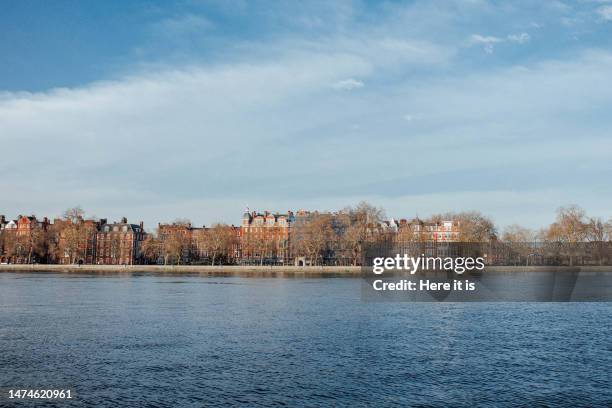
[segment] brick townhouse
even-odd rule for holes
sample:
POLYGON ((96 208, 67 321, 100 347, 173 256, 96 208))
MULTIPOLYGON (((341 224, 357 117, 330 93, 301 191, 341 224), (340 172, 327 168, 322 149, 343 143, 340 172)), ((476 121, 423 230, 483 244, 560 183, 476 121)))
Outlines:
POLYGON ((130 224, 125 217, 120 222, 108 223, 106 219, 94 220, 79 219, 74 225, 71 221, 56 219, 53 224, 59 232, 60 263, 65 264, 75 263, 80 264, 119 265, 133 265, 141 262, 140 249, 140 243, 144 240, 145 234, 143 224, 130 224))
POLYGON ((4 215, 0 215, 0 231, 3 235, 3 239, 0 243, 0 262, 5 263, 26 263, 28 257, 29 247, 35 245, 35 240, 40 240, 43 238, 40 234, 46 232, 50 224, 46 217, 39 221, 34 215, 29 216, 21 215, 15 220, 7 220, 4 215), (12 248, 9 254, 9 246, 12 248))
POLYGON ((101 265, 131 265, 141 263, 140 246, 145 237, 144 227, 142 221, 138 224, 130 224, 125 216, 120 222, 108 223, 102 219, 97 229, 95 247, 95 263, 101 265))
POLYGON ((251 212, 247 210, 243 214, 239 235, 240 243, 240 252, 241 259, 247 261, 259 259, 260 257, 277 262, 286 263, 290 263, 290 235, 292 223, 296 221, 296 217, 292 211, 288 211, 283 214, 266 212, 260 213, 255 211, 251 212))
MULTIPOLYGON (((173 236, 181 238, 183 242, 183 247, 182 262, 187 263, 191 263, 206 262, 209 256, 205 236, 210 229, 205 226, 199 227, 195 227, 190 223, 179 223, 161 224, 158 224, 158 236, 161 242, 163 242, 173 236)), ((241 228, 233 225, 230 226, 236 237, 236 241, 230 251, 229 258, 229 262, 237 262, 241 256, 241 249, 240 242, 241 228)))

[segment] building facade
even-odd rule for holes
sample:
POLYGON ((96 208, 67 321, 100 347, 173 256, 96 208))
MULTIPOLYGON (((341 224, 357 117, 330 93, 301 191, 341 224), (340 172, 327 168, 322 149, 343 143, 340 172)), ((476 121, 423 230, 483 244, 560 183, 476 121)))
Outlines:
MULTIPOLYGON (((203 255, 202 242, 202 234, 205 228, 193 227, 191 223, 183 222, 174 222, 176 223, 158 224, 158 237, 162 245, 176 245, 180 252, 180 263, 184 264, 198 262, 203 255)), ((163 253, 157 262, 162 263, 163 253)))
POLYGON ((139 224, 134 224, 128 223, 127 218, 123 218, 120 222, 111 223, 101 222, 96 231, 95 248, 95 263, 101 265, 132 265, 141 263, 140 246, 145 237, 143 222, 139 224))
POLYGON ((0 218, 0 263, 37 263, 41 261, 40 254, 45 243, 45 235, 49 225, 48 219, 38 220, 35 215, 27 216, 21 215, 15 220, 7 220, 3 214, 0 218))
POLYGON ((100 225, 107 221, 103 219, 99 221, 91 219, 87 220, 81 218, 75 221, 60 219, 55 219, 53 224, 58 234, 59 260, 60 264, 96 264, 96 244, 97 232, 100 225))
POLYGON ((238 234, 240 243, 239 254, 240 258, 243 263, 261 263, 290 264, 290 237, 292 226, 296 219, 295 215, 291 210, 283 214, 266 212, 260 213, 255 211, 251 212, 247 210, 243 214, 240 230, 238 234))
POLYGON ((392 220, 393 224, 392 230, 398 235, 398 239, 406 241, 433 242, 458 242, 460 234, 459 226, 458 222, 450 220, 445 220, 437 222, 427 222, 416 218, 410 221, 403 219, 398 221, 392 220))

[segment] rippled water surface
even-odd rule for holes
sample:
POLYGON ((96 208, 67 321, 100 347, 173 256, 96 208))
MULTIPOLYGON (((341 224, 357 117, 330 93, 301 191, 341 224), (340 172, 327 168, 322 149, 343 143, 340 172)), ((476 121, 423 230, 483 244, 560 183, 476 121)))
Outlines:
POLYGON ((352 406, 612 406, 612 303, 361 303, 360 279, 256 279, 117 275, 105 276, 4 273, 0 275, 0 388, 72 388, 78 393, 73 405, 120 406, 223 406, 227 405, 352 406))

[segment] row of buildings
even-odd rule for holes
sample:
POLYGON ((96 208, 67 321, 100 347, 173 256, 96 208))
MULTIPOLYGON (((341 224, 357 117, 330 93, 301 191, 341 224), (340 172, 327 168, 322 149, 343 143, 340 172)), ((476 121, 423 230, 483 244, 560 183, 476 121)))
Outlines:
MULTIPOLYGON (((182 242, 177 261, 183 263, 206 263, 210 257, 210 250, 205 238, 210 229, 206 227, 196 227, 188 223, 158 224, 156 231, 145 232, 143 223, 132 224, 125 217, 118 222, 110 222, 106 219, 56 219, 52 221, 46 218, 40 220, 32 215, 10 220, 0 215, 0 263, 41 263, 123 265, 164 262, 167 257, 159 250, 149 257, 145 250, 145 241, 153 238, 162 245, 172 239, 178 239, 182 242)), ((227 226, 233 237, 224 254, 224 261, 230 263, 246 263, 307 264, 312 261, 297 253, 292 244, 298 231, 320 215, 326 215, 332 224, 332 230, 339 236, 345 232, 347 224, 341 221, 345 213, 320 213, 301 210, 279 213, 250 211, 246 209, 239 226, 227 226)), ((405 239, 438 242, 456 242, 459 238, 458 224, 452 221, 426 222, 417 218, 409 221, 405 219, 398 220, 392 219, 369 226, 383 233, 401 236, 405 239)), ((333 263, 347 263, 340 251, 340 243, 328 248, 321 256, 333 263)))
POLYGON ((39 221, 35 216, 20 216, 14 220, 7 220, 5 216, 0 215, 0 263, 28 263, 37 262, 70 264, 70 263, 93 264, 131 264, 138 263, 140 259, 140 244, 145 238, 146 234, 142 221, 138 224, 130 224, 125 217, 119 222, 110 223, 105 219, 95 220, 80 219, 76 221, 61 219, 56 219, 52 222, 46 217, 39 221))

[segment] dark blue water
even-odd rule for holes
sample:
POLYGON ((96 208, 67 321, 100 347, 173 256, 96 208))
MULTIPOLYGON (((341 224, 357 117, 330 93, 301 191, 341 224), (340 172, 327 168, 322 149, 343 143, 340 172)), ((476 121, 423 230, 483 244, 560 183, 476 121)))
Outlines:
POLYGON ((557 406, 578 407, 612 406, 612 303, 362 303, 360 279, 264 279, 140 276, 37 275, 0 273, 0 388, 72 388, 78 395, 72 405, 119 406, 223 406, 230 405, 263 406, 278 405, 301 406, 557 406))

